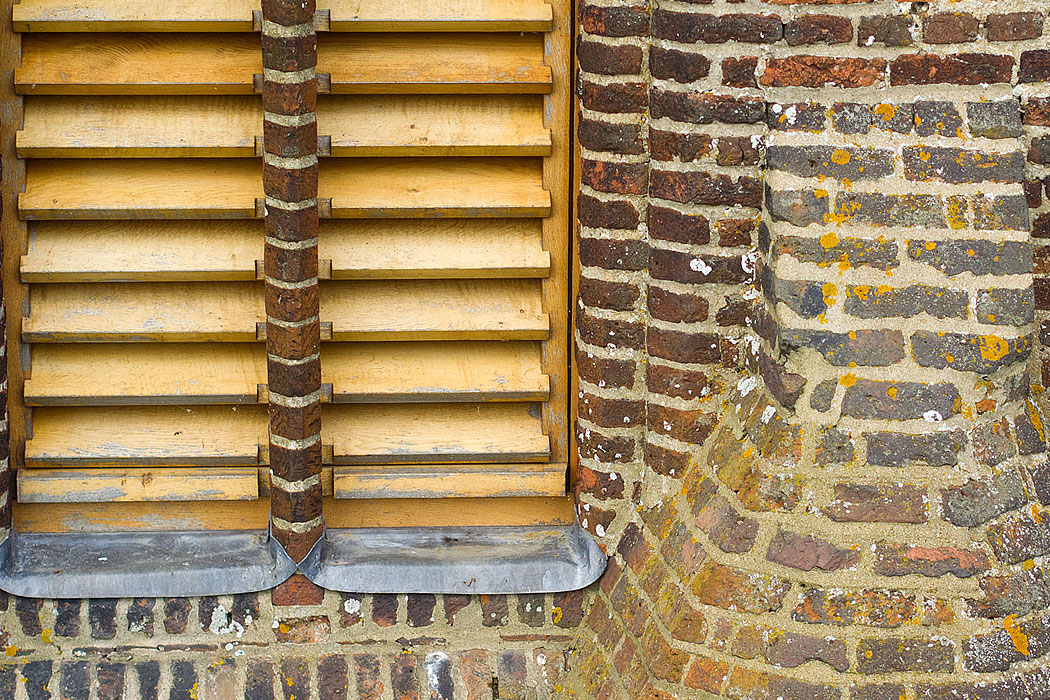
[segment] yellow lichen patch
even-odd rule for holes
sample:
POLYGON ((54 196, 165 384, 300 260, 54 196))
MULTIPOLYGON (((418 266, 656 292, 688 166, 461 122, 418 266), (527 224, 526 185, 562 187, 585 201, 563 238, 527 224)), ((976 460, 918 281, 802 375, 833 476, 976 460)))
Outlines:
POLYGON ((839 383, 843 386, 848 388, 854 385, 858 379, 856 375, 851 372, 844 375, 840 378, 839 383))
POLYGON ((924 246, 926 250, 931 251, 935 249, 936 247, 936 242, 932 241, 927 241, 924 246))
POLYGON ((552 620, 554 624, 558 624, 562 620, 563 616, 563 608, 555 606, 552 611, 552 620))
POLYGON ((11 657, 15 656, 18 652, 18 648, 14 645, 9 645, 5 648, 4 652, 6 656, 11 657))
POLYGON ((838 262, 838 266, 840 273, 848 271, 851 269, 851 265, 848 259, 843 259, 838 262))
POLYGON ((885 123, 893 119, 896 115, 897 109, 894 105, 886 104, 880 104, 875 109, 875 114, 881 117, 885 123))
POLYGON ((1042 423, 1041 418, 1033 405, 1029 402, 1027 402, 1029 409, 1029 417, 1042 442, 1046 442, 1046 437, 1044 427, 1042 423))
POLYGON ((892 386, 887 389, 887 395, 891 398, 896 398, 898 394, 898 389, 894 386, 892 386))
POLYGON ((924 162, 928 162, 932 156, 930 152, 925 150, 921 150, 918 155, 920 160, 924 162))
POLYGON ((823 299, 826 306, 831 307, 835 305, 835 296, 837 293, 837 286, 832 283, 822 283, 822 289, 823 299))
POLYGON ((1006 340, 994 335, 980 336, 979 343, 979 350, 983 359, 989 361, 997 361, 1008 355, 1010 351, 1010 343, 1006 340))
POLYGON ((1032 571, 1035 567, 1035 563, 1034 559, 1027 559, 1022 564, 1022 569, 1025 571, 1032 571))
POLYGON ((1009 635, 1016 650, 1024 656, 1029 656, 1029 640, 1027 635, 1021 630, 1017 624, 1017 615, 1011 614, 1006 617, 1004 621, 1004 628, 1009 635))
POLYGON ((828 318, 827 320, 826 314, 822 313, 816 317, 819 323, 823 324, 827 324, 828 322, 828 318))
POLYGON ((856 340, 857 338, 857 333, 854 331, 849 331, 848 335, 851 340, 856 340))
POLYGON ((832 154, 831 161, 839 165, 845 165, 851 160, 851 156, 849 152, 842 149, 835 149, 832 154))
POLYGON ((860 300, 867 300, 869 295, 871 292, 871 287, 864 285, 858 285, 852 289, 852 293, 860 300))
POLYGON ((41 634, 41 639, 46 643, 52 643, 52 631, 49 629, 44 629, 41 634))
POLYGON ((839 239, 834 231, 829 231, 820 237, 820 243, 823 248, 828 249, 836 247, 840 243, 839 239))

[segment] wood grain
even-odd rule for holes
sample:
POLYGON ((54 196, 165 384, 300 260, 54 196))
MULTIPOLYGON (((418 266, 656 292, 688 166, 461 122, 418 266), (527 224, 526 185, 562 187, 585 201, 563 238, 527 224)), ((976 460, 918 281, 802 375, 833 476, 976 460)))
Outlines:
POLYGON ((322 440, 333 446, 335 464, 363 464, 532 462, 547 460, 549 453, 548 441, 530 404, 492 403, 488 404, 383 404, 367 405, 327 404, 323 409, 322 440))
POLYGON ((257 468, 204 467, 200 468, 148 469, 20 469, 17 473, 18 500, 23 503, 100 503, 168 501, 225 501, 254 500, 259 498, 257 468))
POLYGON ((356 467, 335 467, 333 471, 335 499, 407 498, 439 498, 561 496, 565 491, 565 464, 486 464, 482 465, 443 465, 439 467, 404 466, 356 467))

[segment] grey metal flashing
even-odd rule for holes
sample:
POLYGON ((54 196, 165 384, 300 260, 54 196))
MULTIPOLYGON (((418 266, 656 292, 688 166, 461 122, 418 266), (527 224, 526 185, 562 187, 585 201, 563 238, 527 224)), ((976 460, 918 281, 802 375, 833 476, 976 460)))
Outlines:
POLYGON ((119 533, 19 533, 12 530, 0 546, 0 590, 24 597, 49 598, 177 597, 246 593, 270 589, 288 579, 296 570, 296 565, 267 531, 219 531, 119 533))
POLYGON ((300 564, 300 569, 313 583, 331 590, 365 593, 435 593, 492 594, 558 592, 581 589, 595 581, 605 569, 606 557, 587 532, 576 523, 568 527, 473 527, 328 529, 326 535, 300 564))

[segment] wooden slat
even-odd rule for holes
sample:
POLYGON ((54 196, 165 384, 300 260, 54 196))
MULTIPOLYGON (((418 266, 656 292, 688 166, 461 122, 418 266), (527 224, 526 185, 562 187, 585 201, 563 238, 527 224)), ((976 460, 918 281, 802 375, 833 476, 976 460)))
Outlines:
POLYGON ((324 507, 326 526, 330 528, 393 527, 456 527, 570 525, 576 520, 571 496, 552 497, 428 499, 361 499, 350 503, 345 500, 325 499, 324 507))
POLYGON ((332 321, 333 340, 529 340, 546 339, 548 331, 548 318, 541 308, 539 283, 534 280, 446 280, 325 282, 321 288, 321 321, 332 321))
POLYGON ((25 401, 29 406, 85 406, 163 404, 237 404, 258 402, 259 384, 267 383, 265 349, 262 344, 223 343, 192 344, 99 344, 87 349, 83 345, 39 343, 31 351, 31 377, 25 382, 25 401))
POLYGON ((100 163, 89 160, 31 160, 26 167, 26 189, 18 198, 19 213, 23 219, 246 219, 255 217, 255 200, 262 196, 262 165, 255 159, 238 159, 193 160, 179 159, 157 160, 108 160, 100 163))
POLYGON ((547 460, 549 445, 532 404, 495 403, 491 404, 386 404, 364 405, 329 404, 324 407, 321 440, 333 446, 334 464, 449 463, 534 462, 547 460))
POLYGON ((331 91, 336 94, 411 93, 449 94, 546 93, 551 89, 551 69, 543 64, 544 52, 542 35, 466 33, 376 34, 329 34, 318 36, 318 72, 331 74, 331 91))
MULTIPOLYGON (((14 526, 21 532, 85 532, 266 529, 269 517, 269 502, 265 500, 222 502, 79 504, 49 504, 45 506, 17 503, 13 504, 14 526)), ((406 499, 368 499, 349 503, 328 498, 324 503, 326 525, 331 528, 372 527, 453 527, 570 525, 575 519, 572 497, 545 497, 541 498, 406 499)))
POLYGON ((22 257, 21 276, 24 282, 177 281, 245 281, 257 279, 256 262, 263 259, 263 228, 261 223, 244 221, 116 221, 95 220, 91 221, 42 221, 32 224, 28 254, 22 257))
POLYGON ((50 407, 33 409, 32 437, 26 442, 26 463, 30 466, 150 466, 154 465, 195 466, 258 465, 259 446, 267 442, 267 416, 265 406, 203 407, 146 406, 91 408, 50 407))
POLYGON ((337 403, 487 401, 546 400, 550 384, 540 370, 539 344, 531 342, 426 342, 420 343, 330 343, 322 348, 322 381, 333 385, 333 401, 337 403))
POLYGON ((261 133, 262 107, 259 98, 246 96, 81 97, 77 96, 35 97, 26 98, 24 125, 17 135, 17 154, 23 158, 224 157, 254 157, 256 137, 261 133))
POLYGON ((264 319, 261 283, 206 282, 202 283, 164 283, 130 284, 106 283, 91 285, 36 285, 31 289, 29 317, 23 323, 23 342, 146 342, 252 341, 256 339, 256 324, 264 319))
POLYGON ((259 498, 257 468, 199 467, 172 469, 36 469, 24 468, 17 471, 18 500, 24 503, 93 503, 175 501, 216 501, 253 500, 259 498))
POLYGON ((332 279, 384 279, 545 277, 549 272, 550 255, 541 245, 540 221, 533 219, 430 219, 388 220, 331 220, 322 222, 319 240, 319 257, 332 261, 332 279))
POLYGON ((550 213, 550 196, 543 188, 538 159, 487 158, 471 159, 464 158, 430 159, 372 158, 350 159, 327 160, 320 172, 319 196, 331 199, 333 216, 338 218, 495 217, 543 217, 550 213))
MULTIPOLYGON (((89 3, 79 3, 66 0, 23 0, 14 6, 14 29, 19 32, 190 32, 249 32, 253 30, 252 11, 259 9, 253 0, 210 0, 204 3, 194 0, 93 0, 89 3)), ((330 11, 330 31, 544 31, 551 25, 551 7, 540 0, 319 0, 317 9, 330 11)))
POLYGON ((417 95, 373 96, 326 96, 319 100, 317 117, 319 133, 331 136, 331 155, 336 156, 541 156, 550 153, 551 137, 543 122, 542 98, 537 96, 417 95))
POLYGON ((250 32, 253 28, 252 11, 257 8, 257 3, 250 0, 162 0, 95 0, 80 2, 65 0, 23 0, 12 8, 15 32, 99 32, 122 31, 160 32, 181 31, 197 32, 232 31, 250 32))
POLYGON ((505 31, 538 32, 545 31, 550 27, 552 18, 551 6, 539 0, 319 0, 318 9, 330 9, 330 31, 358 31, 505 31))
POLYGON ((104 34, 31 34, 22 36, 22 65, 15 70, 15 89, 21 94, 104 95, 135 95, 252 94, 254 89, 253 75, 263 73, 258 36, 253 34, 104 34))
POLYGON ((496 465, 448 465, 437 467, 402 466, 360 467, 334 467, 334 496, 339 499, 502 497, 529 496, 564 496, 566 464, 500 464, 496 465))

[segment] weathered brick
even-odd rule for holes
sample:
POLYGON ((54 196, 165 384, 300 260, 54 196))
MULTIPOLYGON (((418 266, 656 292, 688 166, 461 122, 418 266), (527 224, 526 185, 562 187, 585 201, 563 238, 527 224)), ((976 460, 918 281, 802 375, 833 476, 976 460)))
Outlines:
POLYGON ((814 224, 823 224, 828 216, 829 208, 829 197, 824 193, 819 193, 813 190, 773 190, 767 189, 765 197, 766 207, 774 221, 784 221, 798 227, 804 227, 814 224))
POLYGON ((587 306, 622 311, 628 311, 633 310, 641 292, 636 285, 600 280, 587 277, 581 277, 578 286, 579 300, 587 306))
POLYGON ((823 236, 819 239, 794 236, 779 236, 773 250, 773 256, 790 255, 802 262, 809 262, 824 266, 839 263, 848 263, 850 267, 867 266, 885 270, 898 266, 898 246, 896 242, 864 238, 840 238, 836 236, 830 238, 823 236))
POLYGON ((711 65, 710 61, 704 55, 655 46, 650 49, 649 62, 650 73, 654 78, 672 80, 685 84, 694 82, 708 75, 711 65))
MULTIPOLYGON (((913 334, 910 339, 913 357, 920 366, 940 368, 949 367, 960 371, 973 372, 983 375, 989 375, 1003 368, 1025 360, 1031 352, 1031 339, 1027 337, 1007 339, 992 335, 974 335, 926 331, 920 331, 913 334)), ((941 417, 948 417, 945 413, 941 412, 941 417)))
POLYGON ((964 641, 963 648, 964 663, 967 668, 976 672, 985 673, 1008 670, 1013 663, 1043 657, 1050 651, 1050 614, 1045 614, 1020 622, 1012 618, 1005 620, 1005 629, 990 633, 972 636, 964 641))
POLYGON ((753 56, 746 56, 742 57, 730 57, 723 59, 721 66, 722 70, 722 84, 729 87, 748 88, 757 87, 757 76, 758 58, 753 56))
POLYGON ((877 589, 857 590, 832 590, 813 587, 804 590, 801 601, 792 612, 792 618, 799 622, 840 626, 858 625, 892 629, 912 623, 917 613, 918 607, 915 597, 902 591, 877 589))
MULTIPOLYGON (((856 455, 855 444, 850 434, 833 427, 829 427, 821 430, 815 453, 815 463, 820 466, 826 466, 832 464, 839 464, 852 462, 856 455)), ((826 380, 833 387, 838 384, 833 380, 826 380)))
POLYGON ((723 551, 731 553, 744 553, 751 550, 758 533, 758 521, 740 515, 725 498, 717 496, 701 510, 696 520, 696 526, 708 535, 712 542, 723 551))
POLYGON ((577 140, 583 148, 593 151, 632 155, 640 154, 645 152, 645 143, 641 133, 641 127, 637 124, 627 124, 609 123, 604 121, 582 118, 578 121, 577 130, 577 140))
POLYGON ((847 287, 844 309, 847 314, 866 319, 899 317, 910 318, 924 312, 937 318, 966 318, 968 314, 968 294, 964 291, 924 285, 915 285, 899 288, 893 288, 886 285, 876 286, 859 285, 847 287))
POLYGON ((501 627, 507 625, 509 621, 509 610, 507 596, 501 595, 482 595, 480 598, 483 625, 487 627, 501 627))
POLYGON ((647 214, 647 221, 650 237, 681 243, 700 244, 708 243, 710 239, 710 228, 708 220, 703 216, 683 213, 669 208, 657 206, 649 206, 647 214))
POLYGON ((787 700, 838 700, 841 696, 840 689, 832 685, 810 683, 791 677, 747 669, 740 667, 733 667, 725 688, 726 696, 736 698, 759 698, 773 700, 780 698, 787 700))
POLYGON ((831 519, 838 522, 924 523, 927 519, 927 509, 925 501, 925 491, 922 487, 906 484, 853 484, 839 483, 834 486, 834 500, 823 511, 831 519))
POLYGON ((994 553, 999 560, 1008 564, 1014 564, 1050 553, 1050 514, 1033 508, 1033 512, 1014 515, 987 527, 987 539, 994 553))
POLYGON ((1050 50, 1041 49, 1022 52, 1020 59, 1020 65, 1018 73, 1018 83, 1040 82, 1050 80, 1050 50))
POLYGON ((711 562, 706 562, 690 584, 692 590, 702 603, 730 610, 736 610, 753 613, 765 613, 779 610, 787 593, 791 587, 790 583, 777 576, 752 573, 711 562))
POLYGON ((884 367, 897 363, 905 357, 904 346, 904 337, 900 331, 892 330, 879 331, 863 330, 846 333, 836 333, 828 331, 820 331, 784 329, 781 335, 782 352, 792 353, 804 348, 810 348, 819 352, 827 362, 834 366, 851 367, 855 365, 884 367))
POLYGON ((710 95, 693 91, 682 92, 653 89, 650 95, 650 111, 653 118, 667 118, 681 122, 695 124, 708 124, 716 122, 731 124, 755 124, 764 121, 766 116, 766 102, 757 99, 744 97, 738 98, 719 95, 710 95))
POLYGON ((921 146, 907 146, 902 150, 906 176, 910 179, 921 181, 936 179, 953 184, 986 182, 1019 183, 1024 180, 1024 155, 1018 151, 1006 153, 987 152, 974 149, 921 146))
POLYGON ((780 529, 770 543, 766 556, 768 561, 804 571, 812 571, 815 567, 825 571, 834 571, 854 568, 859 561, 859 552, 854 549, 841 548, 827 541, 811 535, 804 535, 780 529))
POLYGON ((931 420, 942 420, 960 412, 960 398, 957 387, 948 383, 931 384, 912 382, 900 382, 860 379, 846 388, 842 409, 843 415, 862 419, 905 420, 923 418, 932 412, 938 414, 931 420))
POLYGON ((624 463, 629 462, 633 459, 635 451, 635 441, 631 438, 607 436, 588 428, 584 429, 577 424, 577 446, 581 459, 590 459, 603 463, 624 463))
POLYGON ((1032 245, 1026 242, 1006 241, 999 243, 986 240, 931 241, 911 240, 908 244, 908 256, 912 259, 931 266, 950 276, 954 276, 964 272, 970 272, 976 275, 992 275, 1029 274, 1032 268, 1032 245))
POLYGON ((855 103, 836 103, 832 109, 832 125, 835 130, 844 134, 867 134, 871 127, 871 112, 869 106, 855 103))
POLYGON ((766 123, 769 128, 776 131, 819 133, 825 130, 827 119, 827 109, 824 105, 814 102, 799 102, 787 104, 775 102, 768 106, 766 123))
POLYGON ((606 75, 629 74, 637 74, 641 72, 643 54, 640 46, 630 45, 611 45, 590 41, 578 41, 576 55, 581 69, 587 72, 606 75))
POLYGON ((988 619, 1001 618, 1011 615, 1023 616, 1033 611, 1043 610, 1050 606, 1050 579, 1042 567, 1034 567, 1030 570, 1022 570, 1003 576, 981 578, 979 584, 984 595, 984 599, 972 598, 965 599, 969 616, 988 619))
POLYGON ((766 69, 759 79, 760 85, 774 87, 829 87, 852 88, 868 87, 884 82, 887 63, 885 59, 879 58, 868 59, 802 55, 782 58, 772 58, 767 60, 766 69))
POLYGON ((780 17, 776 15, 738 14, 713 15, 694 13, 674 12, 658 9, 652 15, 652 36, 687 43, 695 43, 699 42, 720 44, 730 41, 744 43, 770 43, 780 40, 783 35, 783 27, 780 17))
POLYGON ((897 638, 873 638, 861 640, 857 650, 858 672, 866 674, 877 674, 897 672, 952 672, 955 668, 955 644, 947 640, 930 641, 919 639, 897 638))
POLYGON ((988 41, 1018 41, 1036 39, 1042 36, 1044 16, 1038 12, 1015 12, 1002 14, 997 13, 989 14, 984 22, 988 41))
POLYGON ((583 159, 581 170, 581 181, 588 186, 600 192, 625 195, 638 195, 643 194, 647 191, 648 167, 646 163, 612 163, 583 159))
POLYGON ((656 279, 673 281, 685 284, 738 284, 746 281, 751 277, 743 268, 740 255, 727 257, 707 255, 699 256, 687 253, 659 248, 653 248, 649 256, 649 270, 652 277, 656 279))
POLYGON ((704 172, 681 172, 654 170, 651 174, 649 191, 652 196, 659 198, 682 203, 749 207, 758 209, 761 204, 762 190, 760 181, 752 177, 742 176, 735 179, 725 174, 715 175, 704 172))
POLYGON ((711 137, 706 135, 671 132, 651 128, 649 132, 649 153, 653 160, 666 161, 693 162, 709 154, 713 146, 713 141, 711 137))
POLYGON ((962 485, 949 487, 942 490, 942 505, 945 518, 954 525, 961 527, 972 527, 980 525, 1004 513, 1021 507, 1027 501, 1023 482, 1018 474, 1012 470, 986 478, 972 479, 962 485))
POLYGON ((972 102, 967 104, 967 112, 971 134, 976 137, 999 139, 1015 138, 1021 135, 1023 130, 1020 106, 1016 100, 1007 100, 992 102, 972 102))
POLYGON ((958 13, 940 13, 926 16, 923 20, 923 38, 926 43, 934 44, 972 43, 978 39, 979 21, 973 14, 960 12, 958 13))
POLYGON ((633 386, 636 367, 633 361, 598 357, 577 347, 576 364, 580 378, 601 388, 629 388, 633 386))
POLYGON ((885 149, 846 147, 816 146, 770 146, 767 150, 767 165, 770 169, 788 172, 801 177, 847 179, 855 181, 883 178, 893 173, 893 152, 885 149))
POLYGON ((579 16, 581 28, 587 33, 611 37, 647 36, 649 27, 649 15, 645 6, 618 6, 606 7, 587 3, 582 9, 579 16))
POLYGON ((960 578, 965 578, 985 572, 989 569, 990 563, 986 555, 978 551, 973 551, 950 546, 936 547, 880 542, 876 548, 874 569, 875 573, 886 576, 901 576, 917 574, 928 577, 938 577, 950 574, 960 578))
POLYGON ((718 139, 717 146, 718 150, 716 160, 719 165, 757 165, 761 159, 761 148, 751 137, 733 137, 725 136, 718 139))
POLYGON ((116 635, 116 599, 93 599, 89 601, 88 613, 92 639, 113 639, 116 635))
POLYGON ((920 460, 930 466, 951 466, 958 463, 958 453, 968 442, 965 432, 960 430, 948 430, 916 434, 888 432, 870 433, 865 435, 867 442, 867 459, 869 463, 880 466, 903 467, 920 460))
POLYGON ((904 47, 912 45, 913 41, 911 30, 915 20, 909 15, 881 15, 864 17, 858 22, 857 37, 857 45, 866 47, 879 43, 889 47, 904 47))
POLYGON ((580 80, 580 100, 583 107, 589 110, 606 113, 622 114, 627 113, 642 113, 648 105, 648 85, 643 83, 619 83, 601 84, 580 80))
POLYGON ((806 14, 787 22, 784 26, 784 38, 789 46, 793 46, 822 43, 831 45, 849 42, 853 36, 852 22, 849 18, 836 15, 818 14, 806 14))
POLYGON ((634 322, 599 318, 588 313, 581 313, 578 318, 577 328, 581 338, 584 342, 604 347, 617 347, 640 348, 644 341, 645 333, 642 325, 634 322))
POLYGON ((831 216, 835 219, 850 223, 863 223, 877 226, 941 228, 946 226, 941 198, 937 195, 908 194, 902 195, 867 192, 841 192, 836 195, 835 211, 831 216))
POLYGON ((946 55, 924 54, 908 54, 900 56, 890 63, 890 81, 892 85, 924 85, 944 83, 956 85, 977 85, 985 83, 1010 83, 1014 61, 1013 57, 983 53, 961 53, 946 55))
POLYGON ((648 261, 648 247, 644 242, 635 240, 604 239, 580 237, 579 242, 579 253, 581 265, 613 270, 639 271, 645 268, 648 261))

